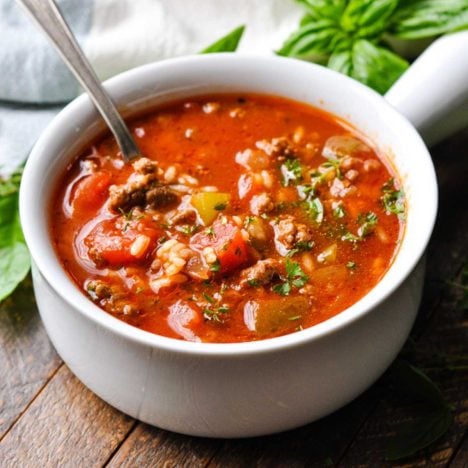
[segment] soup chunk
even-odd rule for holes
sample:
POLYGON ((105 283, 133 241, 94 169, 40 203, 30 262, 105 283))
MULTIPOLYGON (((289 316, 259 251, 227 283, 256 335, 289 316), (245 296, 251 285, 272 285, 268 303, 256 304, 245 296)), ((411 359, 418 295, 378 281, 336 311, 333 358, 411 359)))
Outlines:
POLYGON ((76 158, 59 185, 51 208, 50 227, 58 256, 76 285, 100 308, 131 325, 164 336, 198 342, 235 342, 265 339, 295 332, 329 319, 360 299, 377 284, 390 266, 404 228, 405 201, 396 175, 368 141, 345 123, 317 109, 281 98, 258 95, 217 95, 175 102, 132 121, 131 127, 143 156, 125 165, 114 140, 109 135, 97 141, 76 158))

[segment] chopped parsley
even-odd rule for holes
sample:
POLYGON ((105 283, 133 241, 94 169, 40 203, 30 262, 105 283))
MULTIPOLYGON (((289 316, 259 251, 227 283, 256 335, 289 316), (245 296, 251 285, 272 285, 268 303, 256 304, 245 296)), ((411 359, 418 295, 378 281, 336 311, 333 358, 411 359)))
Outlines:
POLYGON ((387 215, 392 214, 397 215, 402 221, 405 217, 405 212, 404 191, 396 189, 393 178, 391 178, 382 186, 381 190, 383 194, 380 199, 385 209, 387 215))
POLYGON ((214 209, 218 211, 222 211, 226 209, 227 205, 227 203, 225 202, 223 203, 219 203, 215 204, 214 209))
POLYGON ((283 283, 274 286, 273 291, 283 296, 287 296, 291 291, 293 287, 300 288, 304 286, 308 282, 308 277, 297 262, 292 262, 288 257, 286 260, 286 277, 281 277, 283 283))
POLYGON ((215 236, 214 229, 212 226, 210 227, 205 229, 205 231, 204 231, 208 236, 213 237, 215 236))
POLYGON ((298 187, 298 191, 299 195, 302 199, 302 205, 307 213, 316 223, 321 224, 323 220, 324 216, 324 208, 320 198, 316 195, 316 191, 314 185, 302 185, 298 187))
POLYGON ((358 224, 360 225, 358 229, 358 235, 363 238, 370 234, 374 229, 377 224, 378 220, 377 215, 373 212, 369 212, 365 214, 360 214, 358 217, 358 224))
POLYGON ((222 305, 218 306, 214 306, 210 308, 207 307, 203 309, 203 315, 205 319, 211 321, 219 323, 223 322, 223 315, 229 312, 229 307, 225 305, 222 305))
POLYGON ((304 205, 306 210, 308 214, 317 224, 321 224, 323 220, 324 216, 324 207, 319 197, 315 197, 313 198, 304 200, 304 205))
POLYGON ((342 174, 340 168, 340 161, 336 159, 330 158, 328 158, 328 161, 321 164, 321 167, 329 169, 334 169, 336 175, 339 179, 343 179, 342 174))
POLYGON ((358 217, 357 222, 359 225, 356 235, 348 231, 343 234, 341 238, 344 241, 352 242, 356 248, 358 242, 362 241, 366 237, 373 232, 378 221, 378 218, 376 214, 372 212, 368 212, 364 214, 361 213, 358 217))
POLYGON ((333 210, 333 215, 334 217, 339 219, 344 217, 346 214, 342 203, 338 203, 333 210))
POLYGON ((175 228, 177 231, 182 233, 186 235, 191 235, 197 231, 198 230, 198 226, 196 225, 190 225, 186 224, 184 225, 179 225, 175 226, 175 228))
POLYGON ((314 244, 313 240, 308 242, 302 241, 300 241, 295 244, 294 248, 290 250, 287 254, 287 257, 291 257, 295 255, 296 253, 300 252, 309 251, 313 248, 314 244))
POLYGON ((218 259, 210 265, 210 271, 215 272, 219 272, 221 267, 219 259, 218 259))
POLYGON ((355 270, 357 266, 355 262, 353 261, 349 261, 346 263, 346 267, 351 270, 355 270))
POLYGON ((303 179, 302 170, 300 163, 297 159, 287 159, 284 164, 282 164, 280 169, 283 176, 283 185, 287 187, 291 182, 295 185, 303 179))

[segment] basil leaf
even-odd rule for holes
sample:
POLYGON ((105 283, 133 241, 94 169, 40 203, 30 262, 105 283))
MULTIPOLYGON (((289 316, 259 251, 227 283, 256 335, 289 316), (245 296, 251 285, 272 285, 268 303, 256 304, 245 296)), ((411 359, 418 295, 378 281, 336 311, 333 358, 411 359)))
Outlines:
POLYGON ((418 39, 432 37, 446 33, 464 29, 468 29, 468 0, 408 0, 402 1, 392 20, 392 24, 389 30, 390 34, 403 39, 418 39))
POLYGON ((20 282, 24 279, 28 272, 30 267, 30 260, 27 248, 25 244, 19 220, 18 205, 18 194, 21 171, 18 171, 7 180, 0 181, 0 301, 9 296, 20 282))
POLYGON ((397 435, 389 441, 386 452, 386 459, 392 461, 408 457, 427 447, 432 443, 439 439, 450 427, 453 421, 453 417, 448 408, 440 408, 428 414, 413 419, 401 424, 397 431, 397 435))
POLYGON ((354 37, 373 37, 383 32, 386 28, 392 15, 399 4, 399 0, 350 0, 341 18, 340 23, 343 29, 348 32, 354 33, 354 37))
POLYGON ((402 359, 398 359, 392 366, 392 378, 396 383, 400 391, 406 395, 410 396, 413 400, 421 401, 434 407, 446 407, 447 405, 444 397, 440 390, 431 379, 424 374, 421 370, 411 365, 402 359))
POLYGON ((343 50, 350 43, 345 34, 336 27, 333 22, 327 19, 326 19, 305 24, 301 27, 286 40, 281 49, 276 52, 280 55, 289 56, 304 59, 311 60, 318 63, 326 63, 329 55, 335 50, 343 50))
POLYGON ((396 460, 410 456, 423 449, 441 437, 451 426, 453 418, 450 408, 440 390, 431 379, 425 375, 422 371, 403 360, 399 359, 392 366, 392 377, 399 392, 424 405, 424 414, 413 418, 400 424, 396 429, 396 433, 387 446, 386 456, 387 460, 396 460))
POLYGON ((226 35, 222 37, 201 51, 199 51, 203 54, 221 52, 233 52, 236 50, 245 30, 245 25, 241 25, 230 32, 226 35))
POLYGON ((332 53, 329 59, 327 66, 332 69, 348 76, 352 76, 353 65, 352 50, 347 50, 345 51, 332 53))
POLYGON ((389 50, 375 45, 369 41, 362 39, 355 42, 353 46, 352 55, 353 70, 351 76, 361 82, 369 86, 383 95, 409 66, 408 62, 389 50))
POLYGON ((298 3, 302 4, 306 9, 308 14, 306 18, 310 21, 320 19, 329 19, 338 22, 342 14, 346 7, 348 0, 298 0, 298 3))

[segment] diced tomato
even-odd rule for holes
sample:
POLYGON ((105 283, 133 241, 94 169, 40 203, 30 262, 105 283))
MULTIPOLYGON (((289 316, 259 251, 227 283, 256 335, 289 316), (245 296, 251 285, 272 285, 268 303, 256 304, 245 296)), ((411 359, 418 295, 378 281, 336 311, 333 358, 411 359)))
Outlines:
POLYGON ((104 220, 95 227, 87 237, 85 241, 91 259, 99 266, 103 265, 116 266, 125 265, 136 262, 147 257, 145 255, 133 256, 131 252, 131 247, 133 243, 139 235, 145 235, 151 240, 146 248, 146 252, 152 251, 160 234, 155 228, 148 227, 141 223, 135 226, 126 228, 120 216, 112 219, 104 220), (125 228, 120 228, 117 224, 120 218, 120 223, 125 228))
POLYGON ((87 210, 100 207, 106 200, 108 193, 108 189, 111 183, 111 177, 108 172, 100 171, 86 176, 79 181, 74 194, 72 202, 73 209, 78 211, 87 210))
POLYGON ((219 220, 214 222, 211 227, 193 236, 191 241, 191 245, 200 249, 207 247, 213 247, 220 263, 220 274, 227 274, 247 264, 250 259, 248 246, 242 235, 239 228, 234 224, 228 221, 224 222, 219 220))

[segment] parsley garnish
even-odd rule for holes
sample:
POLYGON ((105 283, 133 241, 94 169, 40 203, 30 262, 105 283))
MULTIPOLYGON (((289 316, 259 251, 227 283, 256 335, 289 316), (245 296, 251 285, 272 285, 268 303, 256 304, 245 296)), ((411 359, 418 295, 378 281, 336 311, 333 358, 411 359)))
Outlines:
POLYGON ((357 266, 355 262, 353 261, 349 261, 346 263, 346 267, 351 270, 355 270, 357 266))
POLYGON ((203 311, 204 318, 207 320, 215 322, 220 323, 224 320, 223 319, 222 315, 227 313, 229 311, 229 307, 225 306, 226 305, 222 305, 220 306, 215 306, 211 308, 205 308, 203 311))
POLYGON ((336 205, 334 209, 333 210, 333 216, 336 218, 343 218, 346 214, 346 213, 342 204, 341 203, 337 205, 336 205))
POLYGON ((310 217, 318 224, 322 223, 324 215, 324 209, 323 205, 321 201, 317 196, 313 198, 304 200, 305 208, 310 217))
POLYGON ((369 212, 365 214, 360 214, 358 217, 358 223, 361 225, 358 229, 358 235, 363 238, 370 234, 374 229, 377 224, 378 220, 377 216, 374 212, 369 212))
POLYGON ((284 164, 281 165, 281 172, 283 176, 283 185, 287 187, 292 182, 295 184, 302 180, 303 176, 302 175, 302 169, 300 164, 297 159, 287 159, 284 164))
POLYGON ((210 271, 215 272, 219 272, 221 267, 219 259, 218 259, 210 265, 210 271))
POLYGON ((336 177, 337 177, 342 180, 342 174, 340 168, 340 161, 336 159, 330 158, 328 158, 327 162, 322 163, 321 166, 322 167, 335 170, 336 177))
POLYGON ((214 209, 218 211, 222 211, 226 209, 227 205, 227 203, 217 203, 214 207, 214 209))
POLYGON ((186 235, 190 235, 197 231, 198 230, 198 226, 196 225, 191 225, 185 224, 187 225, 179 225, 175 227, 176 230, 186 235))
POLYGON ((324 213, 324 208, 322 203, 320 199, 316 194, 315 186, 311 185, 302 185, 298 187, 299 196, 303 199, 302 203, 304 208, 307 213, 315 222, 319 224, 323 221, 324 213))
POLYGON ((394 214, 403 220, 405 216, 405 212, 404 193, 402 190, 396 190, 394 183, 394 178, 390 179, 383 185, 381 190, 383 194, 380 199, 382 202, 386 212, 386 214, 394 214))
POLYGON ((365 214, 360 214, 357 221, 359 225, 356 235, 348 231, 341 237, 342 240, 354 243, 355 248, 358 242, 362 241, 367 236, 372 233, 378 221, 377 215, 373 212, 369 212, 365 214))
POLYGON ((313 241, 306 242, 304 241, 300 241, 295 244, 294 248, 290 250, 287 254, 287 257, 291 257, 295 255, 295 254, 299 252, 310 251, 314 245, 313 241))
POLYGON ((211 225, 211 227, 205 229, 205 232, 208 236, 213 237, 214 237, 215 233, 214 234, 214 229, 211 225))
POLYGON ((297 262, 293 262, 287 258, 286 261, 286 277, 281 277, 283 283, 274 286, 273 291, 283 296, 289 295, 291 291, 292 287, 299 288, 303 287, 308 281, 308 277, 297 262))

